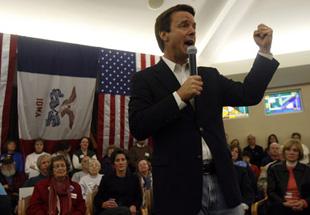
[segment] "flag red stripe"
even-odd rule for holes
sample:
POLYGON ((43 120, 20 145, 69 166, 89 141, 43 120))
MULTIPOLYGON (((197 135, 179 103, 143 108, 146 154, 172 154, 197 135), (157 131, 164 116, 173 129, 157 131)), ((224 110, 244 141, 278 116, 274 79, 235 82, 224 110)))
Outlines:
POLYGON ((105 94, 99 94, 98 99, 98 118, 97 135, 97 142, 99 143, 97 147, 97 152, 100 158, 101 156, 102 158, 103 150, 102 145, 99 145, 104 143, 103 135, 104 123, 104 104, 105 94))
POLYGON ((11 107, 11 103, 13 88, 13 84, 14 76, 16 68, 16 56, 17 40, 17 36, 13 35, 11 35, 10 41, 9 60, 8 69, 8 73, 6 89, 5 97, 3 106, 2 127, 1 142, 7 141, 6 140, 8 136, 10 120, 9 121, 11 107))
POLYGON ((125 113, 126 109, 125 102, 125 96, 121 96, 120 99, 120 147, 123 148, 124 148, 125 144, 124 144, 125 128, 125 113))
POLYGON ((146 67, 146 55, 145 54, 141 54, 141 70, 145 69, 146 67))
POLYGON ((150 62, 151 66, 155 64, 155 57, 156 56, 152 55, 150 57, 150 62))
POLYGON ((115 144, 115 113, 116 115, 115 106, 115 97, 114 95, 110 95, 110 115, 109 132, 109 145, 111 145, 115 144))

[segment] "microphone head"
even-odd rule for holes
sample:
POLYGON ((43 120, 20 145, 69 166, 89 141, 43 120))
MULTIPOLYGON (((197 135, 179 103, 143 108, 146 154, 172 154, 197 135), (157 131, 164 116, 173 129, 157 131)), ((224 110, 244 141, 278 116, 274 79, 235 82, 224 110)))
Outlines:
POLYGON ((193 45, 192 45, 188 47, 187 50, 187 54, 190 54, 188 55, 192 54, 196 54, 197 52, 197 48, 193 45))

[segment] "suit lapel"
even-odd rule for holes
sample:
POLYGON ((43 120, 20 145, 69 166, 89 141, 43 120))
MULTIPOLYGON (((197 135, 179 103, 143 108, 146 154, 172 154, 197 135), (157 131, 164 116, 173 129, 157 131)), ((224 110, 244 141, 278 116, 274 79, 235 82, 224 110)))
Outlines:
POLYGON ((170 93, 171 93, 177 90, 180 86, 179 82, 178 81, 173 73, 170 69, 164 62, 162 59, 158 62, 158 63, 155 68, 156 68, 155 73, 154 73, 156 77, 165 87, 169 92, 170 93))

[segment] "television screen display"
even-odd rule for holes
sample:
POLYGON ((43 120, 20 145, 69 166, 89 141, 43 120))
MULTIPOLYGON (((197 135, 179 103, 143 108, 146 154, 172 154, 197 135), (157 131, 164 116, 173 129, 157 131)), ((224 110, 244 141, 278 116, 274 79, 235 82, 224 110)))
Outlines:
POLYGON ((239 118, 248 117, 249 115, 248 107, 243 106, 239 107, 235 107, 225 106, 227 107, 223 107, 223 119, 232 119, 239 118))
POLYGON ((302 106, 301 95, 300 90, 290 90, 292 91, 275 92, 267 93, 264 98, 265 112, 266 115, 282 114, 296 112, 301 112, 302 110, 302 106))

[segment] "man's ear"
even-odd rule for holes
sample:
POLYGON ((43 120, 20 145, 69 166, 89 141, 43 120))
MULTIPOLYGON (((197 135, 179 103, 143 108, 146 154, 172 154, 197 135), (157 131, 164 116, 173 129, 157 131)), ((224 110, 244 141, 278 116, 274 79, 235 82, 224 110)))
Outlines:
POLYGON ((167 42, 169 40, 168 33, 168 32, 163 31, 161 32, 160 33, 160 38, 165 42, 167 42))

